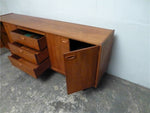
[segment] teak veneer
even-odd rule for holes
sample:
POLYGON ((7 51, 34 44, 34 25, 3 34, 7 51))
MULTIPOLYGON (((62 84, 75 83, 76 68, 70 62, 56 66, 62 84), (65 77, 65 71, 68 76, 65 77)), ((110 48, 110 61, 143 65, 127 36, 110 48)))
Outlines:
POLYGON ((70 94, 87 88, 94 87, 96 88, 102 76, 107 69, 110 57, 111 50, 113 42, 114 29, 112 30, 83 25, 76 24, 65 22, 48 19, 46 19, 11 13, 12 14, 8 14, 0 16, 0 21, 3 24, 8 36, 9 40, 9 48, 13 55, 8 57, 14 65, 27 73, 35 78, 42 74, 46 69, 50 68, 56 71, 65 75, 66 77, 67 88, 68 94, 70 94))
POLYGON ((3 25, 4 24, 0 23, 0 48, 6 47, 7 48, 8 48, 8 44, 9 40, 3 25))

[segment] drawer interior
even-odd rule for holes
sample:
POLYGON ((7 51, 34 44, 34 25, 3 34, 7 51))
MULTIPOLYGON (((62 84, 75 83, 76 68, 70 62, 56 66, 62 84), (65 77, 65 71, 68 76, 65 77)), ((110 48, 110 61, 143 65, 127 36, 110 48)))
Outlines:
POLYGON ((20 48, 23 46, 22 44, 15 42, 13 43, 12 44, 20 48))
POLYGON ((79 49, 86 48, 94 46, 94 45, 83 42, 78 41, 70 39, 69 38, 70 46, 70 51, 78 50, 79 49))
POLYGON ((19 61, 20 59, 21 61, 21 57, 18 56, 14 54, 10 56, 12 57, 12 58, 19 61))
POLYGON ((42 35, 28 31, 20 29, 16 29, 16 30, 11 31, 14 33, 15 33, 28 37, 34 38, 35 39, 39 39, 43 37, 43 35, 42 35))

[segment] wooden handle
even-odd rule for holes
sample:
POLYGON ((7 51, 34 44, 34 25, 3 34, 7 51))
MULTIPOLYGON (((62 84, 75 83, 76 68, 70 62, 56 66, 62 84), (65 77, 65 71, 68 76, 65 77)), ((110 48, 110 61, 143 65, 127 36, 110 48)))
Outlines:
POLYGON ((20 49, 19 52, 22 53, 24 51, 20 49))
POLYGON ((67 43, 69 41, 67 40, 62 40, 62 43, 67 43))
POLYGON ((20 38, 23 40, 25 40, 25 38, 23 37, 20 38))
POLYGON ((68 60, 72 60, 76 58, 76 56, 75 55, 72 55, 64 57, 68 60))
POLYGON ((20 64, 19 62, 19 66, 22 66, 21 62, 20 64))

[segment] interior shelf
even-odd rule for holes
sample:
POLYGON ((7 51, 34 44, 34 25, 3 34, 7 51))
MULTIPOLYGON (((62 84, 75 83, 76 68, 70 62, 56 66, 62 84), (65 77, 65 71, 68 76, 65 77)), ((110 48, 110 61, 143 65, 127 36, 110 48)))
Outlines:
POLYGON ((94 45, 83 42, 78 41, 70 39, 70 51, 72 51, 80 49, 89 47, 94 46, 94 45))

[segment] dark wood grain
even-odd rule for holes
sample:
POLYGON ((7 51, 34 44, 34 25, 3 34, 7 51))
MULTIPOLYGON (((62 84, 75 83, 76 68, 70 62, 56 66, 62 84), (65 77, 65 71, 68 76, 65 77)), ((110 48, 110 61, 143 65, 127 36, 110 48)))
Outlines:
MULTIPOLYGON (((82 25, 59 21, 28 16, 16 14, 8 14, 0 17, 0 21, 3 23, 11 43, 15 41, 20 43, 24 45, 24 46, 20 48, 26 51, 24 57, 20 55, 22 58, 17 59, 14 57, 9 57, 13 64, 26 72, 36 78, 36 75, 40 74, 49 67, 54 70, 63 74, 66 75, 67 85, 68 94, 85 89, 91 87, 97 87, 103 75, 107 70, 108 65, 112 48, 113 40, 114 30, 112 30, 82 25), (23 37, 22 35, 11 32, 16 29, 20 29, 31 32, 36 33, 44 36, 40 39, 35 39, 28 37, 23 37), (43 49, 47 47, 45 46, 47 45, 49 57, 46 63, 43 63, 45 58, 46 51, 42 52, 43 49), (37 59, 42 61, 41 65, 32 64, 35 63, 37 59), (39 53, 35 53, 38 51, 32 51, 31 47, 32 48, 38 50, 39 53), (20 62, 23 63, 23 67, 20 66, 20 62), (26 61, 28 56, 31 60, 26 61), (30 70, 29 67, 33 67, 30 70), (36 59, 35 57, 36 54, 36 59)), ((12 52, 13 53, 19 55, 17 49, 16 47, 12 52)))
POLYGON ((9 56, 9 58, 12 64, 23 71, 27 73, 33 77, 36 78, 42 74, 45 70, 49 68, 49 59, 45 60, 42 64, 39 65, 33 64, 27 61, 22 58, 15 55, 11 55, 13 56, 9 56))
POLYGON ((69 39, 56 35, 51 34, 47 34, 46 36, 47 40, 47 44, 50 58, 51 68, 55 70, 56 71, 61 72, 59 73, 65 74, 64 58, 64 56, 63 58, 64 53, 69 52, 69 39))
POLYGON ((16 25, 3 22, 4 27, 6 31, 9 41, 9 42, 13 43, 11 42, 15 42, 12 40, 12 37, 10 33, 11 33, 11 31, 16 29, 18 27, 16 25))
POLYGON ((8 45, 9 45, 10 50, 12 53, 17 55, 25 59, 26 60, 30 61, 30 62, 35 64, 39 64, 45 60, 47 57, 48 59, 48 51, 46 47, 45 49, 41 51, 37 51, 32 49, 20 44, 16 43, 11 43, 13 44, 9 43, 8 45))
POLYGON ((28 37, 17 32, 13 31, 11 31, 11 36, 13 41, 20 43, 29 47, 37 50, 41 50, 45 48, 46 48, 47 44, 46 46, 46 40, 44 36, 39 39, 31 38, 33 37, 28 37))
POLYGON ((38 31, 34 29, 30 29, 25 27, 19 26, 17 26, 17 29, 21 29, 27 31, 28 31, 39 34, 44 35, 45 35, 45 33, 40 31, 38 31))
POLYGON ((7 44, 9 41, 8 37, 4 28, 3 24, 1 22, 0 25, 0 48, 4 47, 8 48, 8 44, 7 44))
POLYGON ((111 30, 100 28, 89 26, 76 24, 65 22, 48 19, 39 18, 35 17, 28 16, 16 14, 10 14, 2 16, 1 17, 0 21, 9 23, 14 24, 18 26, 22 26, 28 28, 40 31, 47 33, 50 33, 62 36, 81 41, 86 42, 91 44, 100 45, 106 40, 113 31, 114 30, 111 30))
POLYGON ((77 50, 70 52, 64 54, 65 64, 66 74, 67 88, 68 94, 82 90, 87 88, 94 87, 96 72, 97 63, 98 53, 99 47, 98 46, 94 46, 94 47, 85 48, 83 49, 77 50))
POLYGON ((109 60, 111 55, 112 47, 114 38, 113 34, 114 36, 114 31, 112 34, 111 33, 109 37, 104 43, 103 41, 103 45, 101 45, 99 52, 98 62, 97 71, 95 82, 95 87, 97 87, 103 75, 107 70, 109 62, 109 60))
POLYGON ((0 48, 3 48, 5 46, 2 38, 3 37, 2 34, 4 33, 2 23, 0 21, 0 48))

